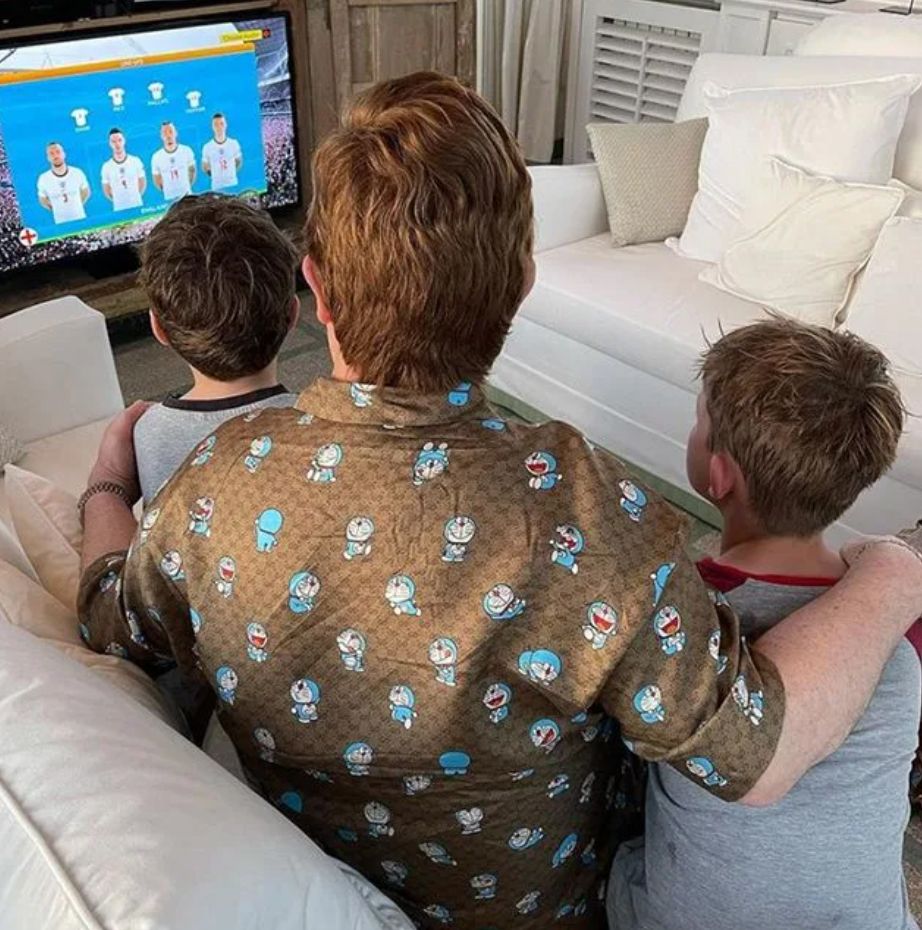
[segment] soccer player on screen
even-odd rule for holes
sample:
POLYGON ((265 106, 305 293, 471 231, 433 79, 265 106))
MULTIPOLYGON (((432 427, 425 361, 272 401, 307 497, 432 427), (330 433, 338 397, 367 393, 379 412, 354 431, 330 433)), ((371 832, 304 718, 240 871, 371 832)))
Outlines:
POLYGON ((211 189, 215 191, 235 186, 238 182, 237 173, 242 165, 242 151, 238 141, 227 136, 227 122, 224 115, 219 112, 212 117, 213 138, 204 145, 202 151, 202 168, 211 179, 211 189))
POLYGON ((82 170, 68 165, 66 161, 66 153, 60 142, 52 141, 46 145, 46 156, 51 167, 39 176, 37 186, 38 199, 42 207, 51 211, 55 224, 85 219, 86 215, 84 205, 90 195, 90 190, 86 175, 82 170))
POLYGON ((145 170, 141 158, 127 153, 125 136, 119 128, 112 128, 109 133, 109 143, 113 156, 103 164, 101 172, 101 180, 105 197, 112 202, 113 210, 117 212, 128 209, 141 207, 143 203, 142 197, 147 183, 145 170))
POLYGON ((171 201, 189 194, 196 177, 196 166, 194 154, 190 146, 178 144, 178 132, 173 122, 165 121, 161 126, 162 147, 154 153, 151 162, 151 172, 154 184, 163 194, 165 201, 171 201))

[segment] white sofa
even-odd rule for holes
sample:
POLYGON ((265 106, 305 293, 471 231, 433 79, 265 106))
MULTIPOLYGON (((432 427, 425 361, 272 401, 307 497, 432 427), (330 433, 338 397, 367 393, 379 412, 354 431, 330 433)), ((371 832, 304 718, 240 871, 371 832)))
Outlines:
MULTIPOLYGON (((181 930, 212 927, 233 930, 412 930, 412 924, 393 902, 348 867, 326 855, 269 804, 230 774, 239 763, 222 730, 212 728, 211 758, 177 733, 151 682, 114 656, 89 657, 76 634, 76 618, 36 583, 36 575, 13 530, 0 475, 0 758, 0 928, 11 930, 181 930)), ((104 318, 74 297, 64 297, 0 320, 0 419, 26 444, 27 454, 18 464, 75 494, 83 488, 105 425, 123 406, 104 318)))
MULTIPOLYGON (((545 415, 572 422, 594 441, 675 486, 689 492, 684 466, 686 438, 694 417, 697 361, 708 340, 764 315, 762 308, 697 281, 703 264, 677 256, 662 242, 615 249, 611 247, 605 203, 594 164, 532 168, 537 232, 537 283, 517 315, 509 340, 491 375, 491 386, 545 415)), ((731 88, 833 84, 898 73, 922 73, 922 60, 863 58, 797 58, 703 55, 695 66, 679 110, 679 120, 705 115, 701 88, 708 79, 731 88)), ((894 469, 865 493, 829 534, 837 541, 855 533, 892 531, 922 516, 922 423, 910 417, 894 469)), ((860 335, 865 334, 896 361, 912 360, 896 374, 909 410, 922 414, 922 326, 918 321, 917 295, 907 295, 906 305, 892 307, 893 323, 850 318, 846 324, 860 335)), ((913 99, 900 147, 904 152, 919 145, 922 134, 922 90, 913 99)))
MULTIPOLYGON (((107 421, 124 407, 103 315, 71 295, 36 305, 0 319, 0 421, 26 446, 26 456, 17 464, 48 479, 72 493, 81 493, 107 421)), ((10 516, 0 475, 0 556, 22 568, 22 556, 5 529, 10 516)))

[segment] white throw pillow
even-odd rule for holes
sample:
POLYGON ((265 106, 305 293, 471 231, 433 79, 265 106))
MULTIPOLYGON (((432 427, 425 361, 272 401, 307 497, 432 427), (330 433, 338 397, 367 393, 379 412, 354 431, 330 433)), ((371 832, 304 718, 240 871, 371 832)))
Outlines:
POLYGON ((749 194, 767 182, 768 156, 777 156, 804 169, 844 181, 884 184, 892 177, 895 150, 906 116, 909 98, 922 84, 922 76, 899 75, 888 78, 834 86, 727 91, 711 84, 704 92, 710 122, 699 169, 699 187, 677 250, 686 257, 712 262, 718 261, 735 232, 749 194))
POLYGON ((915 321, 916 307, 922 288, 922 219, 897 216, 886 224, 850 305, 848 328, 880 348, 889 358, 895 370, 918 377, 922 376, 922 331, 915 321))
POLYGON ((750 198, 739 225, 739 237, 729 245, 719 263, 702 270, 699 279, 738 296, 802 321, 828 326, 835 326, 835 317, 847 300, 854 278, 872 252, 885 223, 896 214, 904 195, 897 187, 848 183, 810 174, 774 158, 769 161, 767 179, 750 198))
MULTIPOLYGON (((796 46, 795 56, 918 57, 922 57, 922 23, 911 18, 898 18, 892 14, 874 13, 846 13, 826 18, 807 31, 796 46)), ((889 5, 908 8, 910 0, 891 0, 889 5)))
POLYGON ((0 790, 0 927, 21 930, 350 930, 412 930, 413 924, 390 900, 346 866, 330 857, 261 797, 222 770, 194 746, 110 686, 26 632, 0 622, 0 744, 4 749, 0 790))

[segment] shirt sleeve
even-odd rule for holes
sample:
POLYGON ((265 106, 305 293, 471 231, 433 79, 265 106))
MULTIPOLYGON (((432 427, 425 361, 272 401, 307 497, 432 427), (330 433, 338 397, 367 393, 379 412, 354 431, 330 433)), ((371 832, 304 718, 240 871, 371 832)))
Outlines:
POLYGON ((201 678, 193 648, 194 640, 192 619, 182 580, 170 580, 160 566, 166 563, 153 538, 146 538, 142 543, 140 531, 128 552, 115 552, 99 559, 83 572, 78 597, 78 610, 83 638, 94 651, 121 654, 147 669, 154 670, 174 659, 186 677, 201 678))
POLYGON ((773 663, 764 656, 750 653, 741 635, 735 615, 720 595, 710 595, 685 550, 685 530, 678 532, 671 559, 659 568, 653 586, 658 593, 646 622, 632 630, 632 638, 599 695, 603 708, 620 722, 624 740, 632 750, 647 760, 669 763, 686 776, 725 800, 738 800, 753 787, 774 756, 784 715, 784 689, 773 663))

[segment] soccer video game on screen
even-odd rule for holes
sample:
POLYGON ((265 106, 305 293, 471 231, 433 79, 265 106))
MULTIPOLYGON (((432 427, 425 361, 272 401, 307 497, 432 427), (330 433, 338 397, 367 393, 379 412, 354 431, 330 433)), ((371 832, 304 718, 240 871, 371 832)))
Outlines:
POLYGON ((187 194, 209 191, 259 198, 268 208, 298 203, 298 185, 286 25, 284 17, 232 22, 211 23, 0 49, 0 272, 139 240, 175 200, 187 194))

